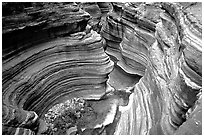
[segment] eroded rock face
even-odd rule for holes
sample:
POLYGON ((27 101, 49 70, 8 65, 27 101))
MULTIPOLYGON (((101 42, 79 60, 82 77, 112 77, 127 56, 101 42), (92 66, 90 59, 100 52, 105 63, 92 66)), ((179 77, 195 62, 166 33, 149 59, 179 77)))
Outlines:
MULTIPOLYGON (((2 110, 2 116, 3 134, 49 134, 46 120, 47 114, 56 115, 50 110, 60 110, 59 114, 63 113, 57 122, 59 128, 61 123, 61 131, 53 129, 52 134, 114 134, 133 135, 140 134, 144 135, 149 134, 202 134, 202 59, 202 22, 198 19, 199 15, 195 16, 195 12, 190 12, 191 5, 187 3, 37 3, 18 4, 13 8, 18 12, 12 13, 5 2, 3 5, 10 15, 3 14, 3 34, 2 97, 3 101, 2 110), (72 103, 62 110, 59 105, 74 99, 83 101, 83 106, 79 109, 76 107, 70 109, 69 106, 77 106, 77 103, 72 103), (64 130, 64 125, 70 124, 72 122, 72 126, 67 126, 64 130), (84 108, 84 101, 89 105, 84 108), (70 111, 64 114, 64 110, 70 111), (78 118, 72 120, 73 116, 78 118), (118 71, 119 67, 123 72, 118 71), (64 116, 68 119, 63 120, 64 116), (85 111, 87 107, 89 111, 85 111)), ((196 10, 199 11, 200 3, 196 3, 198 6, 196 10)))
MULTIPOLYGON (((156 10, 161 10, 156 8, 150 9, 150 11, 144 11, 146 10, 144 6, 141 6, 137 8, 131 7, 133 5, 127 6, 124 5, 126 4, 117 3, 113 3, 113 11, 109 13, 107 17, 107 21, 106 25, 104 25, 101 33, 102 35, 106 40, 107 45, 107 49, 106 52, 111 55, 117 58, 118 61, 117 64, 119 66, 128 73, 131 74, 135 74, 143 76, 144 75, 147 64, 147 60, 148 49, 153 42, 154 42, 154 38, 153 34, 155 29, 155 23, 151 21, 151 23, 144 15, 143 17, 145 18, 139 18, 140 14, 148 14, 152 11, 151 10, 155 10, 155 12, 157 12, 156 10)), ((149 17, 151 17, 150 14, 149 17)))
MULTIPOLYGON (((31 3, 29 7, 25 8, 24 11, 17 14, 12 14, 9 16, 3 16, 2 20, 3 22, 2 27, 3 25, 3 59, 6 59, 16 54, 22 50, 24 50, 34 44, 43 42, 62 35, 66 35, 84 30, 89 19, 90 19, 90 15, 88 13, 81 9, 76 5, 72 3, 68 4, 64 3, 31 3)), ((9 2, 4 7, 9 6, 9 2)), ((23 3, 21 4, 18 5, 23 5, 23 3)))
POLYGON ((128 107, 121 107, 121 117, 117 125, 114 134, 160 134, 189 133, 188 128, 195 128, 195 132, 190 134, 201 134, 201 110, 196 110, 189 118, 186 116, 188 110, 194 106, 201 107, 195 102, 199 99, 197 95, 202 93, 202 72, 200 71, 202 67, 201 60, 202 53, 201 46, 201 26, 194 16, 186 11, 182 11, 182 7, 178 4, 166 3, 143 4, 139 5, 134 4, 118 4, 116 3, 112 5, 115 7, 115 11, 111 12, 107 19, 107 23, 102 33, 107 42, 107 45, 111 52, 106 52, 117 58, 118 54, 123 57, 118 59, 117 65, 122 66, 120 62, 123 62, 127 64, 128 68, 123 67, 126 72, 138 74, 143 76, 140 80, 134 87, 134 93, 130 96, 130 100, 128 107), (197 123, 197 126, 194 127, 193 124, 186 126, 181 125, 186 121, 184 125, 191 122, 197 123), (114 35, 118 40, 117 42, 111 39, 114 35), (134 67, 133 71, 129 70, 130 66, 134 67), (123 58, 132 58, 127 61, 123 58), (118 53, 113 53, 116 48, 118 53), (135 65, 130 65, 133 61, 135 65), (142 65, 144 69, 140 69, 142 65), (157 15, 152 18, 152 15, 157 15), (108 22, 114 22, 112 24, 108 22))
MULTIPOLYGON (((71 23, 76 25, 81 29, 77 30, 69 25, 69 27, 74 30, 67 32, 66 28, 57 34, 62 34, 66 31, 66 37, 54 39, 40 44, 28 47, 25 50, 23 46, 19 45, 19 49, 15 51, 19 53, 6 60, 3 60, 3 114, 3 130, 4 134, 12 134, 25 133, 29 130, 29 134, 33 133, 31 128, 37 128, 34 124, 38 123, 38 118, 44 115, 45 111, 53 105, 73 97, 82 97, 86 99, 98 99, 106 93, 106 83, 108 74, 113 70, 113 63, 105 53, 103 47, 103 41, 99 34, 91 30, 85 30, 86 24, 77 24, 77 20, 87 22, 88 13, 80 12, 84 14, 77 16, 78 10, 76 13, 70 12, 66 12, 70 6, 72 11, 72 5, 60 5, 65 13, 69 18, 65 17, 65 20, 60 20, 56 25, 53 23, 47 24, 46 28, 52 27, 54 29, 58 29, 58 26, 71 23), (25 128, 24 132, 18 129, 20 128, 25 128), (72 33, 75 31, 80 31, 82 32, 72 33), (16 127, 16 130, 12 129, 16 127)), ((52 8, 52 14, 56 14, 58 10, 52 8)), ((6 37, 12 41, 13 37, 6 37)), ((44 8, 41 14, 45 14, 44 8)), ((15 33, 14 29, 9 33, 15 33)), ((42 31, 37 29, 34 31, 42 31)), ((27 28, 26 27, 21 29, 23 30, 27 28)), ((57 15, 56 18, 60 18, 57 15)), ((59 6, 53 4, 54 6, 59 6)))

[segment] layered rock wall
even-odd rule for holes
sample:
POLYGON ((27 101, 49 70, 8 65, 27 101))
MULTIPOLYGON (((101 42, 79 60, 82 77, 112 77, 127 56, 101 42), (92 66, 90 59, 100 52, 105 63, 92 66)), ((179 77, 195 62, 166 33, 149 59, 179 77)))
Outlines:
MULTIPOLYGON (((84 102, 89 102, 91 111, 84 113, 81 118, 76 111, 74 115, 79 116, 80 122, 66 131, 67 133, 84 134, 121 134, 125 135, 170 134, 202 134, 202 52, 202 23, 194 12, 190 13, 187 5, 180 3, 130 3, 20 3, 15 4, 16 14, 9 10, 9 3, 4 3, 3 11, 10 11, 3 14, 3 26, 2 89, 2 116, 3 134, 35 134, 43 132, 47 128, 43 120, 46 113, 67 100, 82 98, 84 102), (120 78, 119 82, 109 77, 113 77, 112 69, 121 68, 127 77, 120 78), (131 76, 136 78, 128 83, 121 83, 131 76), (115 85, 120 84, 115 91, 108 83, 115 85), (136 82, 134 86, 125 89, 123 85, 131 85, 136 82), (136 79, 142 78, 137 83, 136 79)), ((75 110, 75 108, 70 109, 66 108, 68 110, 75 110)), ((197 3, 199 9, 201 4, 197 3)))
POLYGON ((5 27, 5 33, 3 30, 3 38, 6 37, 3 41, 3 45, 5 46, 3 54, 3 65, 2 69, 3 77, 2 95, 3 103, 3 134, 35 134, 38 129, 39 123, 39 118, 43 117, 47 110, 54 105, 74 97, 79 97, 87 99, 98 99, 105 94, 107 85, 108 74, 113 70, 113 63, 105 53, 103 47, 103 41, 99 34, 94 31, 85 28, 90 15, 75 6, 71 4, 64 5, 51 3, 48 9, 43 8, 34 12, 34 16, 41 16, 36 19, 32 19, 37 22, 27 23, 29 22, 22 23, 14 28, 8 24, 5 27), (18 38, 11 36, 16 36, 17 32, 22 32, 24 31, 33 37, 24 37, 24 35, 17 35, 18 38), (42 42, 41 39, 46 39, 48 42, 42 42), (45 30, 44 36, 40 34, 45 30), (7 41, 16 42, 11 44, 7 41), (40 41, 42 44, 35 44, 40 41), (39 26, 37 26, 41 23, 45 24, 39 26), (33 32, 32 34, 29 30, 33 32))
MULTIPOLYGON (((177 4, 167 3, 142 4, 138 5, 132 3, 121 4, 114 3, 113 6, 114 10, 107 16, 107 22, 102 32, 102 36, 107 40, 107 45, 111 52, 107 52, 117 58, 119 53, 118 64, 120 66, 121 62, 125 62, 128 68, 121 67, 128 73, 131 73, 130 66, 135 66, 132 72, 144 76, 140 80, 134 87, 134 93, 130 96, 130 100, 128 107, 121 107, 121 116, 114 134, 162 134, 187 133, 188 128, 179 128, 184 122, 188 124, 188 120, 195 123, 200 123, 201 119, 200 115, 201 111, 197 111, 196 118, 192 120, 193 115, 189 120, 187 111, 193 107, 198 99, 198 95, 202 93, 202 72, 200 71, 202 67, 201 59, 202 53, 201 35, 202 31, 201 26, 194 16, 187 11, 183 11, 181 6, 177 4), (116 36, 118 41, 113 40, 111 36, 116 36), (156 15, 153 19, 151 15, 156 15), (114 22, 112 24, 108 22, 114 22)), ((201 125, 197 124, 198 125, 190 128, 195 128, 196 134, 201 134, 201 125)))
MULTIPOLYGON (((155 23, 153 22, 148 21, 145 17, 140 19, 141 18, 135 17, 140 15, 139 11, 141 11, 143 7, 138 7, 141 9, 134 9, 129 7, 122 4, 119 4, 113 3, 113 10, 108 14, 107 18, 107 22, 104 26, 101 32, 101 35, 106 39, 107 47, 107 53, 117 58, 118 62, 117 61, 117 65, 124 69, 127 73, 131 74, 135 74, 143 76, 145 72, 145 70, 147 66, 147 59, 146 57, 148 53, 148 49, 153 42, 154 40, 153 34, 155 29, 155 23)), ((157 10, 161 10, 159 9, 154 9, 157 10)), ((149 11, 144 11, 147 12, 151 12, 149 11)))
MULTIPOLYGON (((77 6, 73 4, 53 3, 30 3, 31 6, 26 8, 18 14, 12 14, 8 16, 2 16, 3 25, 2 23, 3 31, 3 59, 6 59, 16 54, 22 50, 24 50, 32 45, 46 41, 56 37, 84 30, 89 19, 90 19, 90 15, 81 9, 77 6)), ((9 6, 9 3, 4 7, 9 6)))

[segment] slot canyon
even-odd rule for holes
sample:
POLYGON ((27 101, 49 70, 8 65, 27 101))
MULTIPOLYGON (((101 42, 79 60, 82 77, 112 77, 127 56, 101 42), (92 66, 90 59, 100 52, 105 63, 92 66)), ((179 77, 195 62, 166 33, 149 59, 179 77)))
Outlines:
POLYGON ((9 135, 124 135, 202 135, 202 3, 196 2, 179 2, 173 3, 167 2, 54 2, 2 2, 2 135, 9 135))

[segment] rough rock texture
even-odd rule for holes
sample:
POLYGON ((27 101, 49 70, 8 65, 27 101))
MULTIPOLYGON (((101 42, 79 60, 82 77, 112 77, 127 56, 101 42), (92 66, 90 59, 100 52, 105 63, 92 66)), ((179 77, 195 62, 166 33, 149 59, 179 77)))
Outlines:
MULTIPOLYGON (((52 109, 62 112, 59 104, 63 103, 72 99, 82 99, 89 104, 89 113, 84 113, 84 109, 77 110, 77 108, 69 109, 68 107, 63 109, 70 110, 74 110, 73 117, 83 113, 73 126, 55 134, 120 134, 124 135, 169 134, 202 134, 202 31, 201 8, 201 3, 136 3, 3 3, 3 32, 2 99, 2 116, 3 134, 38 134, 47 133, 48 129, 44 119, 48 113, 55 114, 50 111, 52 109)), ((63 126, 57 125, 62 128, 68 123, 61 117, 60 121, 63 126)), ((74 102, 71 106, 77 106, 74 102)), ((70 118, 72 112, 68 112, 70 118)))
MULTIPOLYGON (((107 47, 107 53, 117 58, 118 61, 117 64, 119 66, 128 73, 131 74, 137 74, 142 76, 144 75, 147 64, 147 59, 146 57, 148 52, 148 48, 154 40, 153 33, 155 28, 155 23, 153 22, 149 22, 145 17, 140 19, 140 18, 136 19, 139 14, 138 12, 144 10, 144 7, 139 7, 140 9, 132 9, 128 6, 126 6, 123 4, 113 3, 113 11, 109 13, 107 17, 107 21, 106 25, 104 25, 101 33, 104 38, 106 39, 107 47), (149 41, 145 40, 149 38, 149 41), (148 30, 144 30, 143 28, 147 29, 148 30)), ((154 14, 149 17, 154 16, 158 14, 154 14)), ((149 13, 152 11, 144 11, 149 13)), ((149 10, 153 10, 155 9, 151 9, 149 10)))
POLYGON ((91 15, 91 19, 88 22, 88 23, 92 28, 94 30, 98 32, 99 33, 101 29, 103 23, 104 23, 106 15, 109 11, 111 8, 110 3, 102 2, 82 2, 81 4, 80 2, 80 7, 91 15))
MULTIPOLYGON (((72 33, 81 31, 85 29, 87 23, 91 16, 86 12, 82 10, 77 6, 73 4, 55 3, 33 3, 32 7, 28 7, 18 14, 12 14, 9 16, 2 16, 3 38, 2 36, 3 42, 3 59, 6 59, 19 52, 34 44, 43 42, 61 35, 66 35, 72 33)), ((4 6, 9 8, 9 2, 4 6)), ((6 10, 2 12, 7 12, 6 10)))
POLYGON ((130 101, 127 107, 121 107, 121 117, 116 127, 114 134, 183 134, 181 133, 201 134, 202 129, 201 118, 201 103, 195 103, 198 99, 198 94, 202 94, 202 59, 201 36, 202 32, 201 25, 192 14, 187 11, 183 11, 181 6, 177 4, 167 3, 142 4, 138 6, 136 3, 128 3, 124 4, 113 3, 113 10, 107 17, 107 23, 102 31, 102 36, 106 39, 107 45, 107 53, 119 59, 117 65, 122 67, 127 73, 135 73, 143 76, 140 80, 134 87, 134 93, 130 95, 130 101), (186 114, 189 109, 192 109, 190 114, 186 114), (192 127, 191 131, 188 130, 192 127), (122 66, 128 66, 126 68, 122 66), (194 132, 191 132, 193 128, 194 132))
MULTIPOLYGON (((17 134, 19 133, 32 134, 35 129, 31 129, 38 127, 33 124, 38 124, 38 118, 42 116, 47 109, 53 105, 67 99, 74 97, 82 97, 88 99, 99 99, 106 91, 106 83, 108 74, 113 70, 113 63, 105 53, 103 47, 103 41, 99 34, 91 30, 85 30, 86 23, 89 16, 89 14, 83 11, 77 10, 73 12, 73 6, 71 5, 51 4, 50 8, 42 10, 32 14, 50 14, 53 16, 46 16, 45 22, 51 22, 46 24, 42 29, 35 26, 39 23, 32 22, 33 26, 29 27, 30 23, 23 23, 13 29, 8 23, 3 34, 9 41, 13 41, 14 37, 9 37, 8 35, 16 35, 16 31, 24 31, 28 28, 32 29, 33 32, 40 33, 40 31, 52 28, 51 30, 57 30, 57 33, 52 34, 63 34, 70 35, 60 38, 58 38, 36 45, 27 44, 25 49, 20 38, 16 38, 16 47, 18 47, 11 51, 18 54, 3 53, 3 68, 2 66, 3 76, 3 134, 17 134), (61 13, 64 8, 63 15, 58 16, 58 7, 61 13), (65 16, 65 18, 59 20, 61 16, 65 16), (82 31, 77 33, 72 33, 76 31, 82 31), (64 26, 68 28, 68 30, 64 28, 64 26), (60 31, 58 27, 62 27, 60 31), (11 58, 4 59, 9 56, 11 58), (20 130, 24 128, 24 132, 20 130), (51 8, 56 7, 56 9, 51 9, 51 8)), ((39 40, 36 36, 38 34, 31 34, 35 39, 32 43, 34 43, 39 40)), ((30 40, 20 35, 18 35, 26 40, 30 40)), ((46 38, 41 36, 40 40, 46 38)), ((10 47, 11 42, 6 45, 10 47)), ((45 16, 41 16, 40 20, 45 16)), ((53 37, 46 37, 50 39, 53 37)), ((7 43, 7 41, 2 40, 7 43)))

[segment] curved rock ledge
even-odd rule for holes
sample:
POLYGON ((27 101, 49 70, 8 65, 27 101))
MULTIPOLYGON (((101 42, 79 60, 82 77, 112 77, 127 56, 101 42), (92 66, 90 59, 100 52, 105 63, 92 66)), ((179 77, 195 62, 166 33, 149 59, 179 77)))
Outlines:
POLYGON ((113 11, 109 13, 107 18, 107 22, 104 26, 101 33, 104 38, 106 39, 107 47, 107 53, 112 55, 113 56, 114 56, 119 60, 117 64, 122 68, 128 73, 131 74, 135 74, 143 76, 144 75, 147 64, 147 59, 148 49, 150 46, 154 41, 154 35, 155 25, 154 21, 159 17, 155 17, 153 21, 151 20, 147 20, 148 18, 144 16, 145 17, 136 17, 141 14, 145 14, 146 15, 150 14, 150 12, 154 11, 155 13, 161 11, 160 9, 152 7, 152 9, 149 9, 144 6, 143 5, 137 8, 130 4, 127 6, 125 4, 121 4, 113 3, 113 11), (145 13, 140 13, 143 12, 145 13))
MULTIPOLYGON (((88 13, 83 12, 79 9, 72 9, 73 5, 57 5, 53 4, 53 6, 49 6, 49 8, 53 7, 57 7, 57 9, 44 9, 39 13, 47 15, 50 14, 54 16, 46 16, 45 20, 49 22, 48 18, 52 18, 52 21, 41 28, 33 28, 38 34, 42 30, 53 28, 51 30, 58 29, 59 34, 70 34, 67 36, 51 40, 52 37, 48 37, 50 40, 37 45, 24 48, 20 40, 17 42, 18 47, 19 48, 12 52, 19 54, 9 54, 10 59, 5 52, 5 59, 3 56, 3 88, 2 92, 3 102, 3 134, 36 134, 40 123, 39 120, 49 108, 56 104, 73 97, 81 97, 85 99, 98 99, 105 94, 107 85, 106 82, 108 78, 108 74, 113 70, 113 63, 105 53, 103 47, 103 41, 99 34, 91 30, 86 30, 82 32, 84 24, 81 26, 76 25, 76 23, 81 21, 85 23, 89 17, 88 13), (59 31, 60 26, 71 23, 81 28, 78 30, 73 27, 69 26, 71 30, 63 30, 62 26, 59 31), (65 11, 63 14, 57 13, 59 7, 59 12, 65 11), (60 17, 66 17, 63 19, 57 22, 60 17), (76 12, 65 12, 69 10, 76 12), (72 33, 76 31, 82 31, 77 33, 72 33), (71 9, 67 8, 71 6, 71 9)), ((20 24, 16 29, 8 25, 5 27, 13 29, 8 29, 3 32, 3 36, 12 41, 14 37, 9 37, 4 35, 11 35, 20 30, 25 31, 29 25, 26 21, 27 24, 20 24), (26 27, 19 27, 20 25, 24 25, 26 27)), ((36 23, 32 26, 35 27, 36 23)), ((29 44, 35 43, 35 41, 29 44)))
MULTIPOLYGON (((195 15, 195 12, 190 12, 190 8, 194 7, 187 3, 168 3, 164 2, 144 3, 74 3, 32 3, 24 4, 17 3, 15 14, 3 3, 4 8, 8 13, 3 13, 3 38, 2 83, 2 128, 3 134, 50 134, 47 123, 53 116, 56 118, 52 124, 57 126, 60 130, 53 128, 51 134, 82 134, 107 135, 111 134, 118 135, 161 135, 202 134, 202 21, 198 20, 199 15, 195 15)), ((196 3, 199 9, 200 3, 196 3)))
POLYGON ((2 40, 3 44, 3 59, 9 58, 16 54, 17 54, 21 51, 26 49, 32 45, 40 43, 62 35, 66 35, 84 30, 89 19, 90 19, 90 15, 86 12, 82 10, 77 6, 73 4, 53 3, 33 3, 32 7, 27 7, 24 12, 22 12, 19 14, 15 14, 8 16, 2 18, 3 35, 2 40))
POLYGON ((99 33, 101 29, 103 23, 104 23, 106 15, 109 11, 111 7, 110 6, 109 2, 83 2, 81 3, 80 4, 82 9, 89 13, 91 15, 91 19, 88 22, 88 23, 92 28, 94 30, 99 33))
MULTIPOLYGON (((75 36, 71 37, 60 38, 56 40, 38 45, 37 48, 33 48, 10 61, 4 65, 3 70, 3 102, 8 106, 14 106, 18 109, 22 109, 30 111, 35 111, 39 116, 43 115, 46 110, 51 106, 64 100, 74 97, 82 97, 88 99, 99 99, 106 91, 106 82, 108 78, 107 75, 111 72, 113 68, 113 64, 103 50, 103 46, 101 37, 95 32, 91 31, 90 33, 86 34, 80 33, 75 36)), ((4 124, 5 124, 12 120, 9 115, 15 115, 8 111, 12 114, 5 115, 5 120, 4 124)))
MULTIPOLYGON (((127 20, 135 22, 129 26, 134 26, 132 30, 125 26, 123 29, 115 29, 115 31, 123 34, 119 36, 118 33, 114 34, 122 39, 120 45, 119 51, 122 56, 126 56, 130 58, 131 56, 130 52, 132 52, 133 60, 140 63, 142 65, 134 65, 139 68, 134 70, 136 74, 144 75, 134 87, 134 93, 129 97, 130 101, 128 107, 121 107, 121 116, 114 132, 114 134, 121 134, 125 135, 130 134, 144 134, 179 134, 184 133, 188 134, 189 126, 194 129, 199 132, 192 132, 192 134, 201 134, 201 120, 200 111, 195 110, 194 114, 190 113, 193 116, 187 117, 187 111, 194 106, 195 103, 198 98, 197 95, 202 93, 202 72, 200 71, 202 67, 201 62, 202 51, 201 50, 201 30, 200 25, 190 13, 183 12, 180 5, 169 3, 152 3, 154 4, 141 5, 135 8, 130 8, 132 4, 116 5, 118 11, 114 11, 117 14, 122 12, 119 25, 123 23, 127 20), (151 15, 152 14, 159 14, 158 19, 154 20, 154 21, 144 15, 148 15, 151 10, 151 15), (191 121, 195 121, 200 124, 194 127, 192 125, 184 126, 191 121), (139 66, 146 66, 142 69, 146 69, 145 74, 140 73, 139 66), (145 40, 145 44, 141 45, 137 42, 142 38, 145 40), (156 7, 162 10, 152 10, 156 7), (140 21, 146 23, 140 25, 140 21), (127 52, 128 48, 130 51, 128 56, 127 52), (146 10, 138 10, 143 8, 146 10), (133 10, 135 14, 131 14, 133 10), (139 27, 141 31, 137 31, 139 27), (125 37, 129 34, 129 38, 125 37), (138 60, 141 58, 145 58, 142 60, 138 60), (195 119, 191 118, 193 117, 198 117, 195 119), (140 15, 138 18, 137 12, 140 15), (133 44, 136 47, 132 48, 133 44), (138 35, 134 35, 135 32, 138 35)), ((104 37, 109 41, 109 37, 105 33, 104 37)), ((109 28, 110 36, 114 31, 109 28)), ((125 67, 126 73, 131 73, 125 67)), ((111 48, 112 45, 106 45, 111 48)), ((111 15, 109 15, 108 20, 111 15)))

